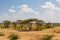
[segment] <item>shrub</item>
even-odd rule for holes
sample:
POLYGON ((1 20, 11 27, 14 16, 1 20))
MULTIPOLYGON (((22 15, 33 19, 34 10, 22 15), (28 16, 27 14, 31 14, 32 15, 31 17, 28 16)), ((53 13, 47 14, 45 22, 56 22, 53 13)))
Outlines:
POLYGON ((2 32, 0 32, 0 36, 4 36, 4 33, 2 32))
POLYGON ((50 39, 54 36, 52 35, 46 35, 41 39, 44 40, 52 40, 50 39))
POLYGON ((13 33, 12 34, 11 33, 9 37, 10 39, 11 40, 17 40, 18 39, 18 35, 13 33))
POLYGON ((46 29, 46 27, 47 26, 44 25, 40 26, 40 29, 46 29))
POLYGON ((40 30, 50 28, 54 28, 53 24, 49 23, 44 24, 46 25, 39 26, 39 28, 40 30))
POLYGON ((0 24, 0 27, 3 28, 4 28, 4 25, 2 24, 0 24))
POLYGON ((47 28, 54 28, 53 24, 49 23, 46 23, 45 26, 47 28))

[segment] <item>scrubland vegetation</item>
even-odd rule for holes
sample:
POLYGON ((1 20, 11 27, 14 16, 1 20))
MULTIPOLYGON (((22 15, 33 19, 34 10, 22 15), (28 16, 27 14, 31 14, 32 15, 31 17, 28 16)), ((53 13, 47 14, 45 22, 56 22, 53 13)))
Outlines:
POLYGON ((10 39, 11 40, 17 40, 18 38, 18 34, 11 33, 9 37, 10 39))
POLYGON ((54 35, 44 35, 44 37, 40 40, 51 40, 53 36, 54 35))
POLYGON ((52 28, 54 27, 53 24, 49 23, 45 23, 44 21, 33 18, 29 18, 31 19, 19 20, 15 21, 17 22, 12 22, 7 20, 3 21, 4 22, 0 24, 0 27, 3 28, 13 28, 20 31, 31 31, 35 30, 36 31, 37 30, 38 31, 43 29, 52 28))
MULTIPOLYGON (((20 40, 21 39, 22 40, 23 38, 24 37, 27 36, 28 37, 28 34, 29 36, 33 37, 34 34, 35 39, 32 38, 27 40, 52 40, 52 37, 54 37, 53 35, 55 34, 52 35, 47 34, 50 32, 53 33, 54 32, 54 33, 60 33, 60 31, 56 31, 55 29, 54 31, 52 30, 50 31, 47 30, 47 33, 42 38, 40 37, 41 33, 43 34, 44 33, 46 32, 45 29, 51 29, 51 28, 55 28, 55 26, 52 23, 49 22, 49 23, 46 23, 44 21, 36 19, 35 18, 25 19, 25 20, 18 20, 16 22, 11 22, 11 21, 5 20, 5 21, 3 21, 3 23, 0 23, 0 29, 3 30, 3 31, 0 32, 0 36, 5 36, 8 35, 6 38, 8 38, 8 40, 20 40), (14 31, 11 32, 11 30, 14 30, 14 31), (38 36, 36 36, 36 32, 38 36), (21 34, 23 37, 21 37, 21 34), (7 34, 5 32, 7 32, 7 34), (25 35, 25 36, 22 35, 25 35), (7 30, 5 31, 5 30, 7 30), (16 32, 16 31, 18 31, 16 32), (41 31, 43 31, 41 32, 41 31), (15 33, 17 33, 15 34, 15 33), (4 29, 4 30, 3 30, 4 29), (10 31, 9 30, 10 30, 10 31), (16 30, 16 31, 15 30, 16 30), (52 32, 53 31, 53 32, 52 32), (39 35, 38 34, 39 34, 39 35), (22 39, 21 39, 22 38, 22 39)), ((25 40, 25 39, 24 40, 25 40)))

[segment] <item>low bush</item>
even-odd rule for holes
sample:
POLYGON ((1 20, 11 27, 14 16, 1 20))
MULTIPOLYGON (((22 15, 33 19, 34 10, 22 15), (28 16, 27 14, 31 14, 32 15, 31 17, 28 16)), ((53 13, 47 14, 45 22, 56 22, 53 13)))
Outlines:
POLYGON ((9 37, 10 39, 11 40, 17 40, 19 38, 18 35, 18 34, 11 33, 9 37))
POLYGON ((4 36, 4 33, 2 32, 0 32, 0 36, 4 36))
POLYGON ((39 29, 42 30, 43 29, 54 28, 54 25, 50 23, 47 23, 41 26, 39 26, 39 29))
POLYGON ((51 40, 54 35, 46 35, 40 40, 51 40))
POLYGON ((46 29, 46 27, 47 26, 44 25, 40 26, 40 29, 46 29))
POLYGON ((47 28, 54 28, 53 24, 49 23, 46 23, 45 26, 47 28))

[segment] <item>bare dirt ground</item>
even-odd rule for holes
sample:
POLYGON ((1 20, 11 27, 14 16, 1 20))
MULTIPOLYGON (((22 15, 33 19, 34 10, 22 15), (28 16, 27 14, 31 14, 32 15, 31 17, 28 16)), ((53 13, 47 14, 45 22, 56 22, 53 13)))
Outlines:
POLYGON ((12 33, 17 33, 18 34, 20 38, 17 40, 40 40, 43 35, 54 35, 52 39, 53 40, 60 40, 60 32, 59 34, 60 30, 60 26, 56 26, 58 27, 47 29, 45 29, 41 31, 31 31, 27 32, 29 31, 22 32, 16 31, 18 30, 6 29, 0 29, 0 32, 4 32, 5 36, 0 36, 0 40, 9 40, 8 36, 12 33))

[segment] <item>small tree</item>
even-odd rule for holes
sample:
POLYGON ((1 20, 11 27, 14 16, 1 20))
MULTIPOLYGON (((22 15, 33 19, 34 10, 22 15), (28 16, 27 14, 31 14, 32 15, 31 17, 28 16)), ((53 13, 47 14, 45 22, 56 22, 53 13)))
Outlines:
POLYGON ((10 39, 11 40, 17 40, 18 39, 18 35, 13 33, 12 34, 11 33, 9 37, 10 39))

